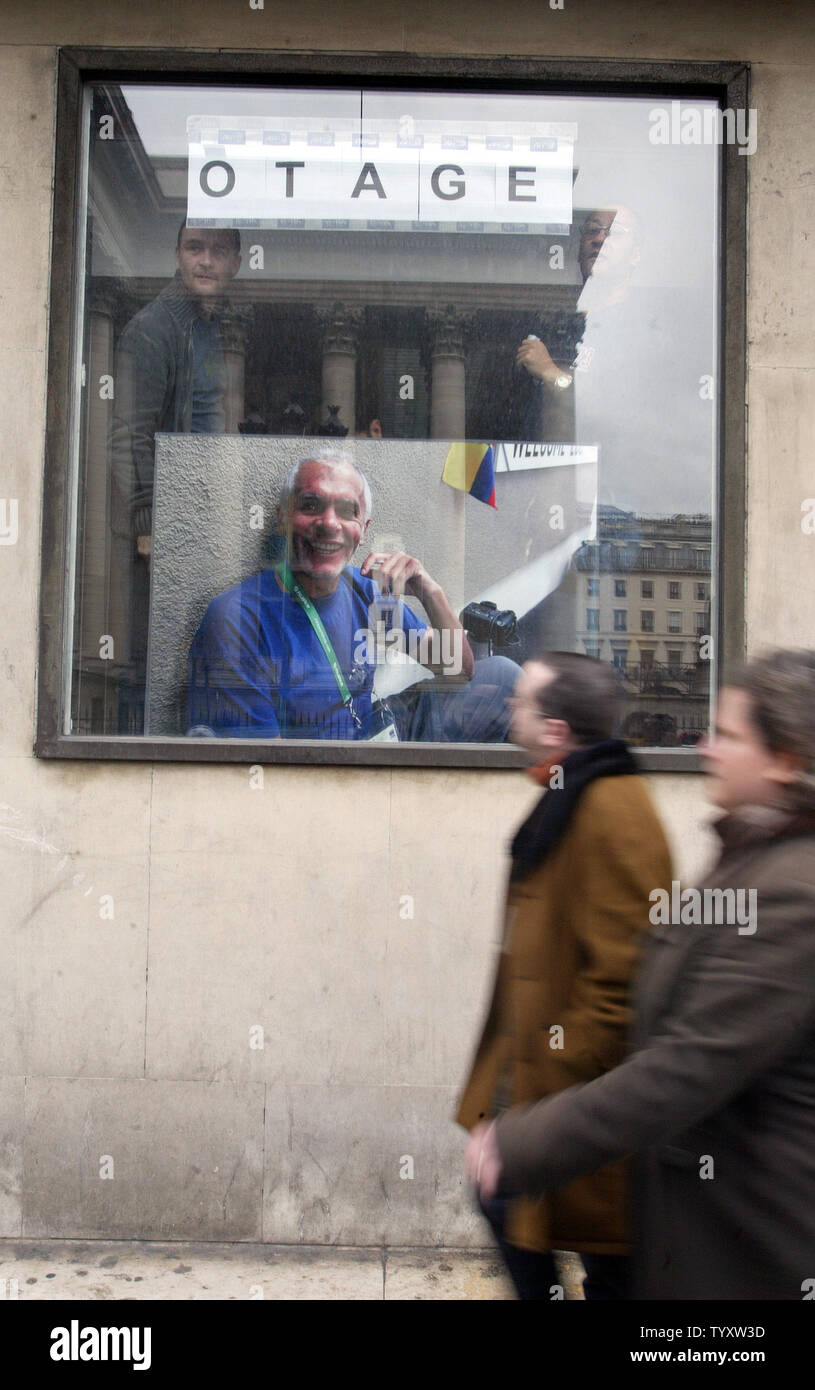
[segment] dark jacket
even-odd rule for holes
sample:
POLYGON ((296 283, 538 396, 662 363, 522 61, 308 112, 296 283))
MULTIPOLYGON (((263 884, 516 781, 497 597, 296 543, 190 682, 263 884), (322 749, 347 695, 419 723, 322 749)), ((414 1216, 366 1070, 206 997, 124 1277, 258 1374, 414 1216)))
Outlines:
POLYGON ((201 312, 197 299, 189 294, 178 275, 158 296, 135 315, 122 334, 117 351, 114 381, 114 405, 111 438, 112 470, 122 506, 134 535, 150 534, 154 478, 154 437, 157 432, 186 433, 192 429, 193 366, 193 327, 201 312))
POLYGON ((658 925, 649 940, 638 989, 634 1050, 625 1062, 597 1080, 500 1120, 495 1131, 507 1186, 514 1191, 554 1191, 624 1155, 638 1154, 635 1178, 636 1297, 647 1299, 801 1299, 815 1273, 815 818, 783 816, 773 825, 749 811, 722 818, 717 827, 724 846, 720 859, 700 889, 756 889, 756 931, 729 925, 658 925))
MULTIPOLYGON (((583 790, 557 842, 536 866, 519 878, 516 866, 530 848, 527 827, 534 827, 538 807, 514 841, 513 875, 508 886, 504 939, 488 1015, 456 1117, 468 1129, 495 1113, 497 1099, 513 1105, 540 1099, 597 1076, 622 1061, 629 1022, 629 985, 649 927, 649 893, 657 884, 671 884, 670 853, 644 778, 635 774, 597 777, 583 790)), ((544 1251, 556 1248, 622 1255, 630 1248, 627 1165, 618 1162, 535 1202, 524 1199, 512 1205, 507 1228, 508 1240, 522 1248, 544 1251)), ((563 797, 564 791, 548 790, 539 806, 543 812, 552 797, 563 797)), ((570 759, 564 763, 564 787, 570 784, 570 759)))

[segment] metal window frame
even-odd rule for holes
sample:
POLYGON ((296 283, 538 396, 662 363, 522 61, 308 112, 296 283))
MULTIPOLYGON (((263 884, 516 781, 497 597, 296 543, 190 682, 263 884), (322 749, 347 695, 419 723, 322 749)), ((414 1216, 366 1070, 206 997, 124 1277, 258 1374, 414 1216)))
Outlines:
MULTIPOLYGON (((742 62, 671 62, 257 51, 85 48, 69 47, 58 50, 57 101, 43 517, 36 756, 48 758, 99 760, 488 768, 503 769, 525 765, 524 752, 510 745, 456 744, 397 744, 130 737, 64 735, 62 731, 63 659, 71 503, 69 473, 73 356, 80 305, 75 294, 75 268, 80 225, 80 117, 83 83, 90 80, 268 84, 287 81, 307 86, 373 85, 486 91, 519 90, 544 93, 715 99, 724 109, 748 109, 750 66, 742 62)), ((727 667, 745 656, 745 613, 747 161, 735 145, 721 145, 719 380, 721 384, 719 426, 720 471, 715 520, 715 548, 719 570, 717 589, 718 683, 727 667)), ((690 749, 641 749, 637 753, 646 771, 702 771, 701 757, 690 749)))

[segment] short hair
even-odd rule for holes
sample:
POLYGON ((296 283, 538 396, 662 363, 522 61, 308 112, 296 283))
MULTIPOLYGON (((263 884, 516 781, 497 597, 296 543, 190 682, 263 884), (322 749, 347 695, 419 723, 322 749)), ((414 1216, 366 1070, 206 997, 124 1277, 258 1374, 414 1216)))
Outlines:
POLYGON ((790 810, 815 812, 815 649, 772 649, 727 674, 723 685, 746 692, 749 702, 749 719, 766 748, 773 753, 790 753, 801 757, 805 763, 785 792, 785 798, 790 810))
POLYGON ((299 473, 303 466, 311 461, 335 467, 348 467, 355 471, 362 482, 365 513, 363 520, 368 520, 372 512, 372 497, 369 482, 352 456, 334 448, 324 447, 307 454, 290 466, 285 475, 278 496, 278 502, 282 511, 287 510, 289 502, 294 491, 299 473))
MULTIPOLYGON (((223 232, 231 241, 235 252, 240 256, 242 248, 240 230, 232 228, 191 228, 190 231, 216 231, 223 232)), ((187 220, 185 216, 181 223, 177 235, 176 250, 179 250, 181 245, 181 237, 184 229, 187 225, 187 220)))
POLYGON ((618 679, 615 671, 609 664, 584 654, 560 651, 546 651, 531 659, 553 671, 553 680, 539 692, 538 703, 541 711, 550 717, 564 720, 569 726, 573 737, 580 745, 587 746, 613 737, 619 717, 620 696, 618 679))

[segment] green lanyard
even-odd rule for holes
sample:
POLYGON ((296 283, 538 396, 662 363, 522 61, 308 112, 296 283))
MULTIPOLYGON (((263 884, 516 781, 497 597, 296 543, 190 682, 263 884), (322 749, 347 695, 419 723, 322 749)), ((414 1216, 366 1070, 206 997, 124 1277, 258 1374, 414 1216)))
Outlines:
POLYGON ((329 637, 319 614, 312 602, 290 570, 288 564, 285 560, 275 568, 286 590, 292 593, 304 610, 326 656, 337 684, 344 705, 352 709, 352 697, 343 672, 329 637))

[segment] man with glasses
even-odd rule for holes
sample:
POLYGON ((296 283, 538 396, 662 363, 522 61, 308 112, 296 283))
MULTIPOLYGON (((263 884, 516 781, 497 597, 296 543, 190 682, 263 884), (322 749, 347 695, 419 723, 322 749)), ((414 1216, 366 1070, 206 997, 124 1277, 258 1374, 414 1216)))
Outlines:
MULTIPOLYGON (((511 737, 529 754, 532 777, 544 793, 512 841, 503 944, 486 1021, 456 1117, 469 1131, 495 1120, 506 1108, 536 1102, 605 1073, 623 1059, 629 1010, 629 985, 648 932, 652 890, 671 884, 671 856, 644 779, 624 742, 613 737, 618 703, 616 677, 607 664, 572 652, 548 652, 523 667, 512 702, 511 737)), ((546 1301, 563 1296, 552 1250, 579 1251, 586 1269, 586 1299, 614 1299, 626 1297, 629 1246, 627 1166, 619 1162, 534 1202, 492 1196, 481 1203, 520 1299, 546 1301)))
POLYGON ((371 522, 371 492, 367 481, 350 456, 327 449, 300 460, 288 472, 277 505, 278 532, 285 538, 284 560, 211 600, 189 652, 189 731, 232 737, 410 741, 503 741, 506 737, 509 719, 507 701, 519 669, 513 662, 497 655, 475 663, 465 632, 441 586, 416 558, 402 551, 370 553, 358 568, 350 563, 371 522), (433 675, 384 702, 376 698, 373 686, 377 667, 389 651, 410 656, 433 675), (404 599, 419 600, 430 622, 418 616, 404 599))

